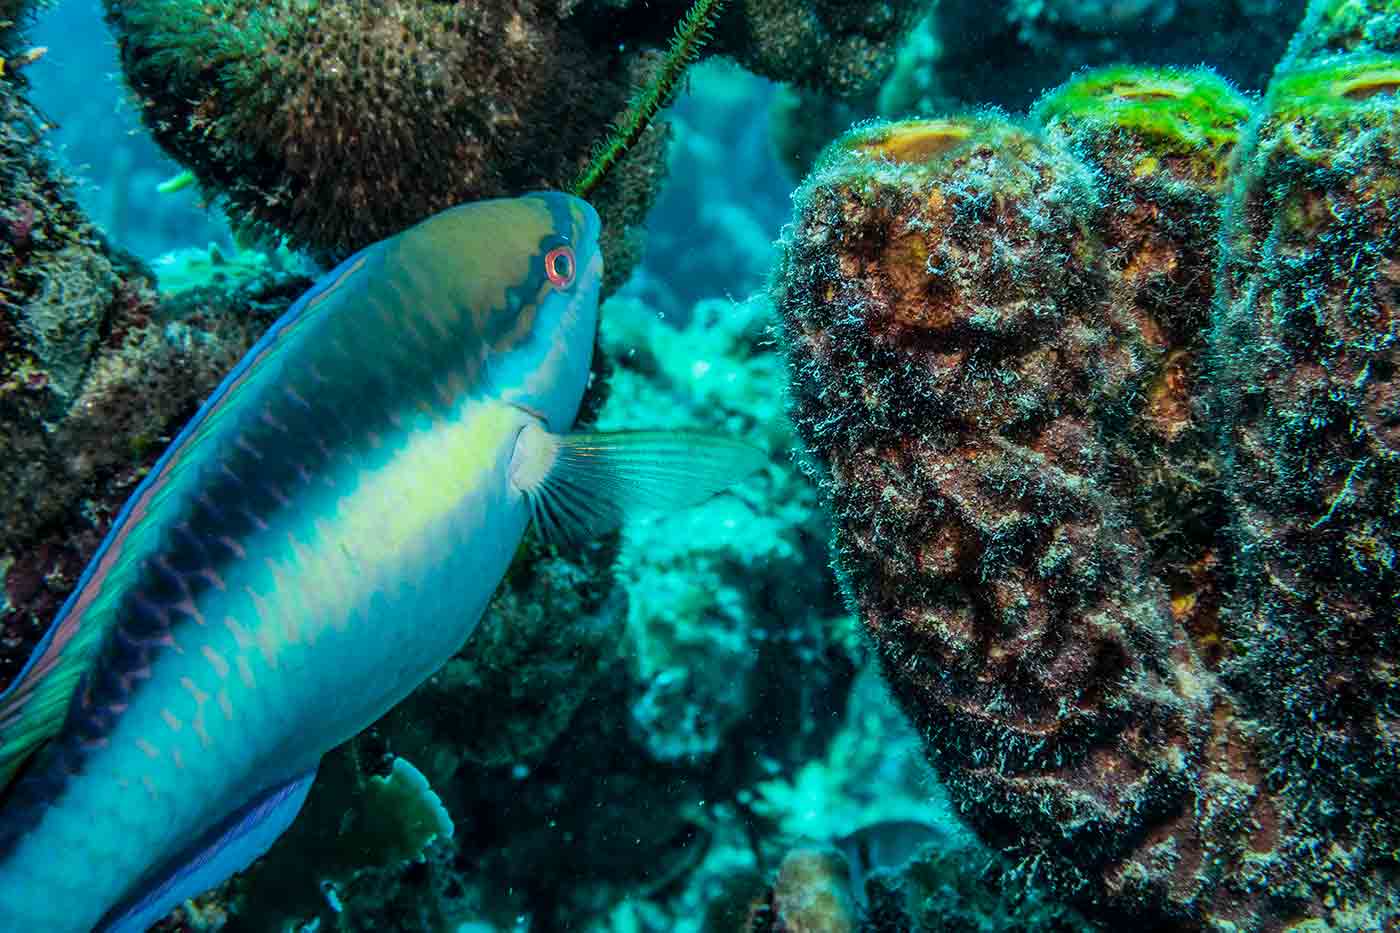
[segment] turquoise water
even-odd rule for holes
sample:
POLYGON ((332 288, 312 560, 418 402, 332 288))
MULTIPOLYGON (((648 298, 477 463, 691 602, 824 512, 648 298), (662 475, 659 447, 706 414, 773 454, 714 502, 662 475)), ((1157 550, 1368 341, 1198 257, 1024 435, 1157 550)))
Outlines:
MULTIPOLYGON (((235 878, 181 899, 157 931, 727 931, 1211 929, 1384 930, 1400 922, 1392 780, 1396 775, 1394 398, 1396 263, 1392 249, 1397 11, 1383 2, 1313 3, 1311 15, 1364 20, 1360 71, 1326 79, 1366 107, 1362 125, 1309 141, 1375 183, 1359 194, 1310 180, 1279 196, 1273 241, 1227 193, 1255 182, 1210 140, 1168 155, 1152 121, 1121 186, 1104 137, 1056 132, 1041 95, 1089 67, 1119 63, 1215 68, 1242 104, 1234 145, 1266 165, 1265 87, 1301 19, 1302 2, 943 2, 939 4, 737 4, 715 30, 718 54, 692 66, 672 106, 646 210, 604 187, 598 197, 609 264, 636 263, 602 302, 595 365, 579 418, 590 432, 702 432, 756 446, 767 462, 696 506, 644 510, 572 547, 526 533, 503 580, 469 640, 392 711, 325 756, 304 809, 266 855, 235 878), (1267 522, 1234 448, 1256 401, 1205 387, 1267 338, 1285 347, 1365 346, 1355 372, 1323 353, 1316 369, 1345 374, 1365 412, 1288 467, 1336 479, 1281 494, 1308 520, 1267 522), (1380 283, 1349 306, 1356 331, 1274 333, 1228 316, 1233 293, 1196 282, 1235 265, 1228 231, 1275 246, 1327 204, 1350 251, 1278 262, 1327 296, 1343 292, 1342 259, 1380 283), (1171 267, 1125 300, 1139 227, 1171 216, 1171 267), (1313 591, 1284 540, 1322 554, 1343 547, 1359 577, 1313 591), (1208 194, 1165 174, 1205 152, 1222 166, 1208 194), (970 133, 986 144, 965 174, 928 169, 970 133), (1057 457, 1100 444, 1092 495, 1057 457), (1121 606, 1064 607, 1141 572, 1121 606), (885 128, 872 122, 970 113, 989 123, 885 128), (1307 753, 1342 789, 1330 797, 1301 778, 1307 753), (1104 387, 1122 356, 1142 360, 1130 391, 1104 387), (956 398, 910 373, 969 372, 956 398), (986 347, 1049 346, 1020 369, 986 347), (1073 689, 1024 701, 1027 682, 1063 677, 1073 689), (984 308, 940 332, 942 301, 984 308), (951 502, 975 514, 958 533, 935 524, 951 502), (1000 396, 1034 415, 1002 432, 1000 396), (955 283, 906 298, 903 275, 955 283), (1179 402, 1192 426, 1153 441, 1179 402), (918 239, 937 215, 956 248, 918 239), (997 316, 1014 303, 1032 324, 1002 331, 997 316), (1106 273, 1073 278, 1100 246, 1106 273), (1201 308, 1182 338, 1171 309, 1201 308), (1135 197, 1120 227, 1093 224, 1135 197), (1103 310, 1126 300, 1151 326, 1103 310), (1317 725, 1316 746, 1277 738, 1317 725), (873 134, 825 148, 856 124, 873 134), (1308 595, 1277 599, 1271 578, 1308 595), (1038 171, 1051 190, 1016 187, 1038 171)), ((320 206, 273 179, 378 148, 343 133, 313 156, 267 148, 234 165, 190 152, 235 128, 144 85, 133 93, 99 3, 65 0, 38 11, 20 42, 9 38, 3 215, 0 435, 11 501, 0 520, 0 685, 11 684, 157 456, 260 334, 337 261, 388 233, 431 192, 423 165, 471 166, 494 197, 520 195, 471 146, 497 146, 512 175, 564 187, 551 145, 582 161, 571 115, 614 92, 577 84, 580 63, 512 112, 466 113, 472 145, 436 150, 389 191, 394 159, 346 172, 320 206), (141 122, 143 106, 165 120, 208 120, 186 137, 141 122), (223 198, 254 177, 268 213, 223 198), (193 165, 199 182, 160 189, 193 165), (33 181, 63 175, 66 196, 33 181)), ((513 64, 503 86, 529 88, 556 48, 593 48, 616 82, 637 48, 661 48, 685 5, 403 2, 383 5, 387 22, 458 11, 464 34, 513 64)), ((355 38, 381 59, 328 52, 356 3, 264 3, 268 23, 292 10, 309 28, 256 46, 258 66, 378 69, 387 55, 435 101, 462 92, 410 30, 355 38)), ((3 914, 22 844, 50 803, 21 772, 0 809, 0 933, 23 928, 3 914)), ((519 224, 444 262, 516 290, 519 224)), ((442 506, 458 479, 430 474, 362 531, 389 539, 395 518, 442 506)), ((1269 443, 1284 446, 1324 415, 1287 395, 1269 443)), ((356 108, 422 115, 384 86, 346 81, 356 108)), ((437 144, 429 119, 345 121, 437 144)), ((1295 363, 1271 344, 1240 383, 1258 387, 1295 363)), ((169 85, 226 67, 225 46, 189 41, 207 55, 169 85)), ((1140 99, 1185 94, 1177 73, 1138 85, 1140 99)), ((704 468, 676 460, 662 478, 685 488, 704 468)), ((194 19, 239 4, 166 2, 194 19)), ((369 636, 389 678, 399 656, 369 636)), ((244 36, 265 25, 257 12, 235 21, 244 36)), ((363 405, 386 390, 366 375, 363 405)))

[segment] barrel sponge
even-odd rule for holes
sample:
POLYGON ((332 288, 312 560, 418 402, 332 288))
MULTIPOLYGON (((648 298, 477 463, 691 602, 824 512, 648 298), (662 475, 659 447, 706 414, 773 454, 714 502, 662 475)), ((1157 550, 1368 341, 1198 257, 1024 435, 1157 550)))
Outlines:
MULTIPOLYGON (((345 254, 457 203, 544 188, 567 188, 602 130, 622 111, 642 64, 638 53, 595 38, 549 0, 493 0, 487 3, 454 4, 407 0, 366 3, 343 0, 215 0, 205 3, 107 0, 107 18, 117 37, 126 78, 139 100, 144 120, 162 146, 193 171, 207 194, 223 198, 235 223, 326 254, 345 254)), ((661 178, 662 146, 644 147, 643 195, 648 198, 661 178)), ((606 221, 613 204, 599 204, 606 221)))
MULTIPOLYGON (((1219 181, 1224 179, 1228 165, 1220 156, 1233 150, 1252 112, 1248 100, 1224 79, 1208 69, 1144 68, 1129 66, 1115 66, 1085 72, 1045 95, 1032 110, 1032 117, 1041 124, 1058 126, 1063 133, 1090 135, 1097 140, 1107 132, 1122 140, 1132 140, 1142 159, 1131 167, 1139 178, 1160 169, 1164 160, 1173 160, 1219 181)), ((1080 144, 1081 154, 1093 154, 1093 145, 1080 144)))
POLYGON ((1283 69, 1274 81, 1249 148, 1242 153, 1222 244, 1222 287, 1215 332, 1217 379, 1227 390, 1221 407, 1233 456, 1228 492, 1237 518, 1237 593, 1226 630, 1235 649, 1224 673, 1253 717, 1266 724, 1273 767, 1314 809, 1318 837, 1346 840, 1357 866, 1394 847, 1400 832, 1400 806, 1388 789, 1400 782, 1400 646, 1394 606, 1400 598, 1400 378, 1400 323, 1400 58, 1353 53, 1283 69))
POLYGON ((1287 62, 1257 105, 1204 72, 1120 70, 1087 73, 1047 96, 1028 121, 984 115, 870 124, 836 140, 800 189, 772 288, 788 347, 793 418, 832 513, 835 562, 895 695, 923 735, 927 754, 975 830, 1114 929, 1131 920, 1155 929, 1393 929, 1400 920, 1400 809, 1388 789, 1400 781, 1400 640, 1393 613, 1400 592, 1400 386, 1396 315, 1400 293, 1400 70, 1395 59, 1364 50, 1287 62))
POLYGON ((1093 172, 1103 198, 1095 230, 1101 243, 1109 296, 1106 313, 1116 349, 1131 361, 1114 387, 1114 426, 1105 434, 1114 458, 1115 489, 1142 531, 1155 568, 1172 582, 1173 599, 1209 657, 1218 653, 1217 601, 1213 596, 1222 580, 1212 529, 1224 522, 1219 480, 1221 468, 1205 383, 1209 320, 1213 301, 1220 212, 1230 185, 1229 169, 1254 112, 1252 102, 1211 70, 1116 66, 1084 72, 1044 96, 1031 112, 1051 140, 1067 148, 1093 172))

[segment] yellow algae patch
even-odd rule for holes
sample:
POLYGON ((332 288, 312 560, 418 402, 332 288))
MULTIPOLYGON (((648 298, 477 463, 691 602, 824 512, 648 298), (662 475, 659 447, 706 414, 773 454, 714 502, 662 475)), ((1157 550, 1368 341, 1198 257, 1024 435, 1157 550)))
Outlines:
POLYGON ((1400 91, 1400 68, 1388 68, 1366 73, 1356 77, 1339 81, 1333 87, 1334 95, 1352 100, 1365 100, 1378 95, 1400 91))
POLYGON ((890 125, 869 138, 853 144, 856 151, 875 157, 881 157, 899 163, 915 164, 927 162, 947 154, 967 140, 972 134, 972 129, 964 124, 945 120, 922 120, 890 125))
POLYGON ((1195 88, 1187 83, 1159 80, 1150 84, 1140 83, 1115 83, 1111 89, 1111 95, 1122 99, 1142 101, 1167 100, 1180 100, 1195 92, 1195 88))

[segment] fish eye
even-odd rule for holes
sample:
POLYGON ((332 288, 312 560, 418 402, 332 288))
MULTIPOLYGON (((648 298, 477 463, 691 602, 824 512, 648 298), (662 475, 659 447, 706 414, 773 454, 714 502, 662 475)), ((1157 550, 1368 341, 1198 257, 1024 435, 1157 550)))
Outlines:
POLYGON ((571 246, 562 245, 549 250, 544 259, 545 272, 550 282, 555 288, 562 289, 568 288, 574 281, 576 273, 575 253, 571 246))

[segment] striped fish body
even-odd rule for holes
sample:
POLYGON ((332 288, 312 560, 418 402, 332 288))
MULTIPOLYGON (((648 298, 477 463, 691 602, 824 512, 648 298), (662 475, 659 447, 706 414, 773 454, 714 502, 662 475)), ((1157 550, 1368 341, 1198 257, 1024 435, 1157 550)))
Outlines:
POLYGON ((467 638, 508 566, 531 514, 510 476, 518 440, 526 428, 565 431, 577 413, 591 360, 601 266, 597 217, 586 204, 563 194, 457 207, 363 251, 326 276, 284 316, 215 392, 133 497, 26 671, 0 701, 0 728, 7 739, 27 732, 67 680, 63 712, 0 809, 0 929, 135 931, 178 901, 182 887, 169 881, 192 863, 204 864, 210 885, 243 865, 213 866, 200 854, 285 804, 289 787, 303 795, 321 755, 376 720, 438 668, 467 638))

